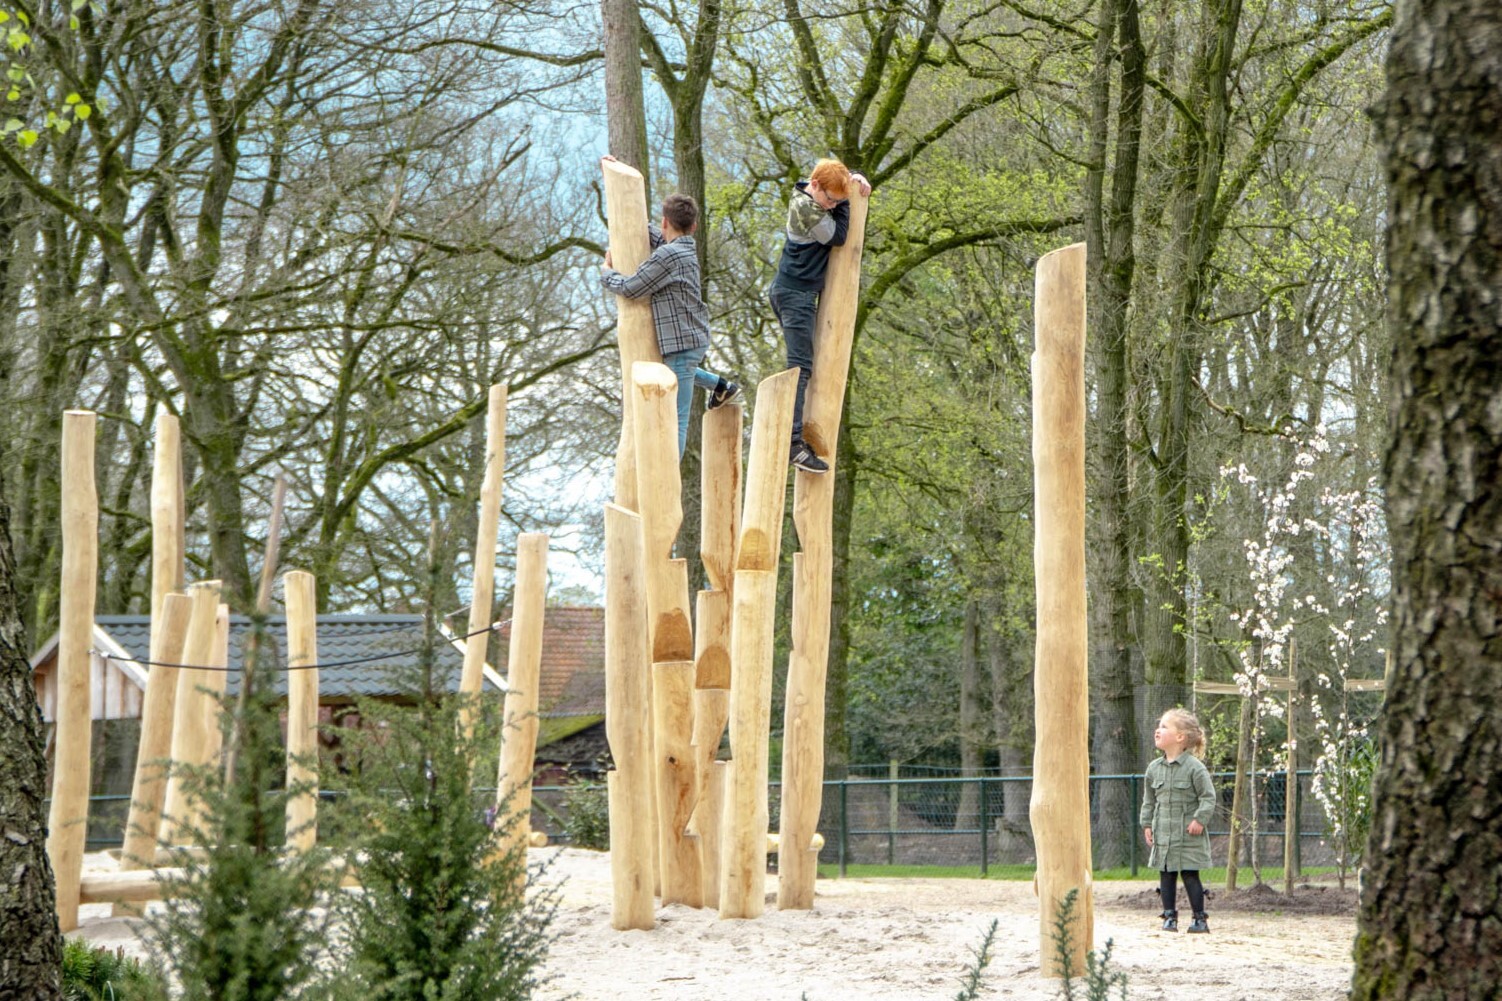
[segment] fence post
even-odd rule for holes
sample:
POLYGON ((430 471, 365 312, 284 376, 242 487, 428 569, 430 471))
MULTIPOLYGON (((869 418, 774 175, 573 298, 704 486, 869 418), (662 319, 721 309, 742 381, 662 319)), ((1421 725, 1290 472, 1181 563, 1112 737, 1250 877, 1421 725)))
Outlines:
POLYGON ((890 759, 889 764, 888 803, 888 866, 895 865, 895 835, 898 824, 898 793, 899 763, 897 759, 890 759))
POLYGON ((1139 803, 1138 778, 1136 774, 1128 776, 1130 794, 1128 807, 1129 811, 1129 823, 1131 834, 1129 842, 1130 846, 1130 870, 1133 877, 1137 876, 1139 871, 1138 858, 1138 840, 1141 835, 1137 822, 1136 812, 1139 803))
POLYGON ((848 780, 840 780, 839 787, 840 821, 838 854, 839 874, 842 879, 847 873, 848 839, 848 780))
POLYGON ((982 878, 986 878, 988 874, 988 832, 989 824, 986 781, 983 775, 978 778, 979 790, 979 810, 981 861, 980 868, 982 878))

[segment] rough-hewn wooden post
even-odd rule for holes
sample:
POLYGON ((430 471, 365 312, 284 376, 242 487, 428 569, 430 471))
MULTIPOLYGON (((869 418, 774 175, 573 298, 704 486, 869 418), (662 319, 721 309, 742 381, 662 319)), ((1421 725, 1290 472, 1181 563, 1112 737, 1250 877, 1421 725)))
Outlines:
POLYGON ((732 589, 740 524, 742 497, 742 449, 744 414, 743 407, 738 403, 705 412, 702 422, 701 507, 700 557, 712 590, 728 592, 732 589))
POLYGON ((473 592, 461 679, 460 692, 467 703, 462 709, 461 726, 466 740, 472 734, 482 687, 484 667, 488 650, 489 629, 493 616, 495 556, 505 461, 505 424, 507 400, 507 386, 499 384, 490 387, 487 412, 485 472, 480 495, 479 516, 473 559, 473 592))
POLYGON ((1034 411, 1036 630, 1034 779, 1030 811, 1038 859, 1037 886, 1040 902, 1040 969, 1052 977, 1060 974, 1054 931, 1058 909, 1069 892, 1076 891, 1071 957, 1075 971, 1084 970, 1085 955, 1093 948, 1093 904, 1089 805, 1088 686, 1085 557, 1085 244, 1077 244, 1046 254, 1036 266, 1035 347, 1032 363, 1034 411))
MULTIPOLYGON (((152 527, 152 550, 150 658, 134 779, 120 862, 121 870, 153 866, 165 796, 177 689, 178 668, 164 665, 180 662, 192 603, 181 592, 184 582, 184 533, 181 521, 183 508, 180 427, 177 416, 165 412, 157 414, 150 503, 152 527), (177 605, 178 622, 169 623, 168 606, 177 605), (170 640, 162 634, 170 628, 177 632, 170 640)), ((140 915, 140 909, 119 902, 112 909, 113 916, 140 915)))
POLYGON ((291 570, 284 577, 287 635, 288 705, 286 752, 286 786, 288 793, 285 810, 286 842, 291 849, 304 852, 312 850, 317 841, 319 682, 318 670, 316 580, 312 573, 291 570))
POLYGON ((539 533, 523 533, 517 539, 516 569, 508 660, 507 690, 504 702, 504 724, 497 782, 497 806, 512 815, 502 843, 504 850, 524 851, 529 842, 532 781, 538 724, 539 686, 547 580, 548 535, 539 533))
POLYGON ((208 740, 206 730, 213 720, 204 709, 203 687, 218 684, 209 671, 194 669, 212 664, 215 650, 216 621, 221 583, 216 580, 191 585, 187 592, 192 604, 187 637, 183 647, 181 663, 188 666, 178 672, 174 719, 171 737, 172 769, 168 780, 160 841, 172 845, 184 844, 191 833, 186 826, 189 821, 189 803, 184 791, 184 768, 198 763, 202 756, 201 749, 208 740))
POLYGON ((641 519, 635 513, 615 504, 606 504, 604 515, 606 590, 606 729, 615 769, 607 775, 610 822, 610 845, 613 891, 612 924, 617 930, 650 929, 654 926, 653 893, 656 848, 651 818, 653 795, 652 752, 648 722, 650 710, 650 660, 645 629, 646 606, 641 519))
MULTIPOLYGON (((640 511, 637 493, 636 446, 633 429, 632 366, 639 361, 661 362, 648 298, 632 300, 617 296, 616 300, 618 319, 617 331, 623 383, 623 420, 615 473, 615 503, 633 512, 640 511)), ((631 275, 650 254, 650 239, 646 210, 644 181, 640 172, 622 162, 602 161, 611 255, 614 270, 631 275)))
POLYGON ((638 361, 632 367, 630 392, 637 465, 637 494, 643 526, 645 570, 648 587, 649 644, 654 662, 693 661, 694 645, 689 614, 686 560, 671 557, 683 517, 677 446, 676 376, 664 364, 638 361))
POLYGON ((834 467, 859 296, 861 263, 868 198, 853 189, 849 204, 850 216, 847 243, 831 251, 824 293, 820 297, 814 342, 814 365, 805 395, 804 438, 831 465, 828 473, 795 472, 794 522, 801 550, 793 557, 792 648, 789 656, 782 767, 778 904, 780 909, 807 909, 813 906, 818 853, 812 846, 822 801, 824 758, 825 688, 828 661, 833 562, 834 467))
POLYGON ((653 663, 654 752, 657 778, 659 856, 664 862, 661 884, 663 904, 680 903, 696 908, 702 906, 701 867, 698 837, 688 831, 697 795, 695 760, 691 750, 694 667, 692 661, 667 661, 653 663))
MULTIPOLYGON (((143 702, 142 726, 132 790, 130 817, 124 835, 120 864, 122 870, 153 867, 165 796, 171 749, 172 713, 175 705, 178 668, 165 665, 181 663, 193 602, 184 594, 170 594, 165 597, 153 621, 150 651, 151 666, 143 702)), ((116 907, 115 916, 140 913, 135 910, 116 907)))
POLYGON ((704 906, 718 910, 722 868, 721 853, 724 807, 728 762, 716 760, 711 763, 700 789, 700 803, 695 815, 695 829, 700 838, 701 878, 704 906))
POLYGON ((70 410, 64 414, 61 451, 62 555, 53 785, 48 827, 47 849, 56 881, 56 910, 62 931, 76 929, 88 814, 92 723, 90 663, 98 567, 98 502, 94 468, 96 416, 92 411, 70 410))
POLYGON ((733 666, 729 725, 732 757, 728 769, 721 837, 721 873, 719 912, 721 918, 755 918, 764 912, 766 855, 769 736, 777 573, 788 469, 786 449, 791 432, 792 408, 798 374, 794 368, 763 380, 758 388, 746 482, 747 486, 734 587, 731 662, 733 666))

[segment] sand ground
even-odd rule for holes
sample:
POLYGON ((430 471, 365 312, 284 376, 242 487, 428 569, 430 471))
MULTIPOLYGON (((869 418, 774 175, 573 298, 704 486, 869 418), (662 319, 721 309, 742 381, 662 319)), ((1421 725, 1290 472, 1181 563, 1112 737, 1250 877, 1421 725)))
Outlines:
MULTIPOLYGON (((720 921, 714 913, 675 905, 658 908, 655 930, 619 932, 610 927, 611 889, 607 854, 552 848, 533 851, 533 860, 549 864, 544 879, 561 890, 547 972, 555 978, 539 995, 540 1001, 656 1001, 801 1001, 908 1001, 952 999, 992 920, 999 926, 980 997, 1039 1001, 1061 997, 1058 982, 1039 976, 1039 921, 1030 883, 973 880, 873 879, 820 880, 812 912, 778 912, 774 904, 756 921, 720 921)), ((1210 936, 1162 933, 1144 894, 1155 882, 1099 884, 1095 914, 1096 949, 1113 941, 1113 968, 1127 973, 1131 1001, 1336 1001, 1345 997, 1351 974, 1352 916, 1210 908, 1210 936)), ((141 953, 137 921, 110 918, 108 905, 83 907, 81 936, 141 953)), ((112 867, 108 856, 89 856, 89 867, 112 867)), ((775 900, 776 876, 768 876, 767 892, 775 900)))

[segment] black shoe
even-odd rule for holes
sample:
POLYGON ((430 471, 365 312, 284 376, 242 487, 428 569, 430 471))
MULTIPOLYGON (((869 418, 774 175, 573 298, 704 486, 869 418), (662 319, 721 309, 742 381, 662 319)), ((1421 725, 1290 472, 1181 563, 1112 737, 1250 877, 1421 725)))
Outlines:
POLYGON ((812 473, 825 473, 830 469, 829 465, 823 460, 802 440, 796 440, 792 443, 790 458, 792 465, 801 470, 812 473))
POLYGON ((1187 933, 1209 933, 1207 921, 1207 915, 1203 912, 1194 912, 1193 919, 1191 925, 1187 928, 1187 933))
POLYGON ((1161 915, 1163 919, 1162 930, 1172 932, 1177 932, 1178 928, 1177 921, 1177 910, 1164 910, 1161 915))
POLYGON ((716 388, 709 393, 706 405, 706 410, 715 410, 740 398, 742 393, 742 388, 739 384, 729 381, 721 377, 716 388))

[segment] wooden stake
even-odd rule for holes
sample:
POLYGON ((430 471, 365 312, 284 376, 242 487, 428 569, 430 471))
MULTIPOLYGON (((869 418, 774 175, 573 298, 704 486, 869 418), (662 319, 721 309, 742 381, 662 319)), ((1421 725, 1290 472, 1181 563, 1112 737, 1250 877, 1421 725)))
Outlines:
POLYGON ((623 507, 607 503, 604 514, 606 585, 606 663, 607 737, 616 768, 606 776, 609 805, 613 895, 612 924, 617 930, 650 929, 654 926, 653 891, 656 847, 652 823, 652 753, 648 724, 651 703, 649 653, 647 642, 645 582, 642 577, 643 551, 641 518, 623 507))
POLYGON ((630 394, 632 401, 640 513, 643 524, 650 646, 653 662, 688 661, 694 657, 692 629, 689 617, 686 561, 672 558, 672 550, 682 523, 681 487, 677 441, 676 378, 669 368, 656 362, 637 362, 632 365, 630 394))
POLYGON ((1284 810, 1285 814, 1284 858, 1285 893, 1291 895, 1294 886, 1299 830, 1297 804, 1298 783, 1297 774, 1297 741, 1295 728, 1297 639, 1291 639, 1289 647, 1288 678, 1290 686, 1287 697, 1287 755, 1284 810))
POLYGON ((701 500, 701 521, 700 556, 711 587, 717 591, 729 592, 733 586, 742 502, 742 470, 743 408, 738 403, 705 412, 702 424, 701 500))
POLYGON ((652 668, 653 680, 654 740, 657 776, 659 856, 664 860, 661 882, 663 904, 682 903, 695 908, 702 906, 701 867, 698 838, 687 830, 696 802, 697 785, 695 761, 691 746, 692 709, 694 666, 691 661, 653 663, 652 668))
POLYGON ((729 722, 732 757, 728 770, 721 835, 721 879, 719 897, 720 918, 756 918, 764 912, 768 807, 769 728, 777 575, 775 570, 737 570, 732 660, 735 666, 729 722))
POLYGON ((1035 681, 1036 727, 1033 786, 1030 811, 1037 853, 1037 885, 1040 901, 1040 967, 1053 977, 1061 974, 1054 937, 1059 907, 1069 892, 1076 891, 1071 959, 1076 971, 1085 969, 1085 955, 1094 947, 1089 798, 1089 711, 1085 561, 1085 244, 1078 244, 1046 254, 1036 265, 1035 346, 1032 362, 1034 414, 1037 624, 1035 681))
POLYGON ((191 820, 188 799, 185 794, 183 769, 202 761, 202 749, 208 739, 206 731, 210 719, 204 709, 203 687, 216 684, 210 672, 194 668, 213 664, 216 641, 216 621, 221 583, 215 580, 191 585, 188 590, 191 606, 189 626, 183 649, 181 663, 189 665, 178 672, 174 719, 171 736, 172 769, 168 779, 160 841, 170 845, 185 844, 192 832, 187 826, 191 820))
POLYGON ((71 410, 64 413, 61 444, 62 562, 57 670, 58 691, 54 748, 54 774, 48 826, 47 849, 56 880, 56 910, 61 931, 76 929, 88 817, 92 722, 90 662, 98 568, 98 501, 94 467, 96 416, 92 411, 71 410))
POLYGON ((310 852, 317 843, 318 771, 319 674, 318 666, 316 577, 304 571, 291 571, 284 576, 287 635, 288 685, 288 712, 286 756, 286 786, 288 795, 285 809, 286 843, 297 852, 310 852))
POLYGON ((701 790, 700 804, 695 814, 695 830, 699 837, 701 865, 701 885, 704 906, 718 910, 720 902, 722 823, 728 762, 716 760, 711 763, 701 790))
POLYGON ((529 841, 532 782, 537 735, 540 678, 547 579, 548 535, 528 532, 518 537, 516 571, 508 662, 507 690, 504 702, 504 725, 497 780, 497 807, 509 812, 512 820, 502 839, 503 851, 518 850, 524 854, 529 841))
POLYGON ((460 692, 466 703, 462 709, 460 724, 466 741, 472 734, 479 703, 493 614, 495 557, 505 460, 505 425, 508 387, 498 384, 490 387, 487 414, 486 461, 479 506, 479 520, 473 557, 472 603, 461 678, 460 692))
POLYGON ((789 369, 761 381, 757 390, 758 405, 754 415, 751 447, 746 476, 746 491, 737 556, 737 570, 776 570, 779 556, 785 501, 788 464, 787 446, 791 436, 792 410, 797 385, 798 369, 789 369))
MULTIPOLYGON (((633 512, 639 512, 636 448, 633 428, 632 367, 638 361, 661 362, 649 298, 632 300, 617 296, 616 300, 618 319, 617 336, 621 363, 623 390, 622 434, 617 454, 615 477, 615 504, 633 512)), ((614 270, 631 275, 650 254, 650 238, 645 200, 645 183, 640 172, 621 161, 601 161, 609 228, 610 249, 614 270)))
MULTIPOLYGON (((193 602, 184 594, 167 594, 153 619, 148 680, 143 702, 141 730, 132 791, 129 819, 125 830, 120 862, 121 871, 152 867, 156 851, 170 763, 173 711, 176 700, 179 668, 167 665, 181 663, 193 602)), ((112 916, 139 915, 139 910, 117 905, 112 916)))

